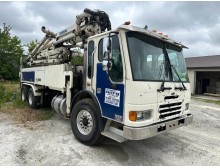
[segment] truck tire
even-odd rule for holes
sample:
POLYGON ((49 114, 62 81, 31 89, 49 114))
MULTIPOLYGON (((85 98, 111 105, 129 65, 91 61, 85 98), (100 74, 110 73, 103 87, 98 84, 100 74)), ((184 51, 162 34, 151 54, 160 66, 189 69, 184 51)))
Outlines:
POLYGON ((27 99, 27 92, 28 88, 27 87, 23 85, 21 89, 21 99, 22 101, 26 101, 27 99))
POLYGON ((35 109, 39 108, 39 104, 40 96, 34 96, 34 93, 32 88, 29 88, 28 95, 28 102, 31 108, 35 108, 35 109))
POLYGON ((103 130, 102 118, 101 117, 100 111, 95 104, 92 99, 88 98, 81 100, 73 107, 71 115, 71 123, 72 131, 76 138, 81 142, 85 144, 90 146, 95 145, 99 143, 103 140, 103 135, 101 135, 101 131, 103 130))

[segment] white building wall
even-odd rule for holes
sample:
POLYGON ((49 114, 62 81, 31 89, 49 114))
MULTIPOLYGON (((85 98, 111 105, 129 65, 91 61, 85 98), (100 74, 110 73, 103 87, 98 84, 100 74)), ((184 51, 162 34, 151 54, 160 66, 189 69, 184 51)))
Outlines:
POLYGON ((191 93, 194 94, 195 94, 196 79, 196 75, 195 70, 188 69, 188 75, 190 83, 191 93))

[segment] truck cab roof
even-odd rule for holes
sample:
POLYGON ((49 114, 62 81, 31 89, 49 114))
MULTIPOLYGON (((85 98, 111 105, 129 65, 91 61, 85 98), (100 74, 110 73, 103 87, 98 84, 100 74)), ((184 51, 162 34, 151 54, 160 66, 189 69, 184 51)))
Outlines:
POLYGON ((189 48, 179 42, 175 41, 176 40, 170 39, 170 38, 155 32, 142 28, 130 25, 122 25, 118 27, 117 30, 122 29, 124 29, 128 31, 133 31, 142 33, 153 37, 169 43, 173 44, 182 48, 187 48, 187 49, 189 48))
POLYGON ((113 32, 121 30, 129 31, 133 31, 148 35, 166 42, 169 43, 170 43, 177 46, 183 48, 187 48, 187 49, 189 48, 179 42, 175 41, 176 40, 170 39, 170 38, 155 32, 142 28, 130 25, 122 25, 117 28, 117 29, 105 32, 89 37, 89 39, 93 39, 93 38, 102 36, 111 33, 109 32, 113 32))

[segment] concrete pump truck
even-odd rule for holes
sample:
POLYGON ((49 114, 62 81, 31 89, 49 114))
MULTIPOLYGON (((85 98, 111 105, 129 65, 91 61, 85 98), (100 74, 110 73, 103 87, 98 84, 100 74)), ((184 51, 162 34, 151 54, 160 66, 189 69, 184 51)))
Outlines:
POLYGON ((42 27, 45 36, 32 52, 28 55, 25 65, 21 65, 20 71, 21 93, 21 99, 27 102, 33 108, 41 107, 49 103, 53 110, 60 113, 66 118, 70 118, 73 133, 78 140, 87 145, 94 145, 101 142, 104 137, 108 137, 122 143, 127 140, 142 140, 192 123, 193 117, 189 110, 189 106, 191 95, 190 90, 190 86, 182 50, 187 47, 154 30, 148 30, 147 26, 141 28, 130 25, 130 22, 126 22, 120 26, 115 30, 111 30, 111 23, 108 16, 104 11, 96 10, 84 9, 84 12, 76 16, 76 20, 74 24, 58 33, 55 33, 42 27), (73 55, 73 49, 79 47, 84 50, 84 64, 81 70, 71 64, 71 59, 73 55))

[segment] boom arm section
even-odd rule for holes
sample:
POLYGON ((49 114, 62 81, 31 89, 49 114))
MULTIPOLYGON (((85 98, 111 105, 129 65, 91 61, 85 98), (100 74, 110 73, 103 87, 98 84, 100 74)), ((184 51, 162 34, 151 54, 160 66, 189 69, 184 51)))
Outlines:
POLYGON ((82 14, 78 15, 77 14, 75 23, 57 34, 49 30, 47 30, 44 26, 40 29, 45 33, 45 36, 40 43, 28 56, 27 60, 27 64, 32 65, 38 65, 59 64, 69 62, 71 58, 71 53, 70 48, 77 47, 77 43, 82 43, 80 47, 83 49, 85 44, 88 37, 101 33, 107 30, 111 30, 111 23, 108 15, 103 11, 98 10, 94 11, 86 8, 82 14))

